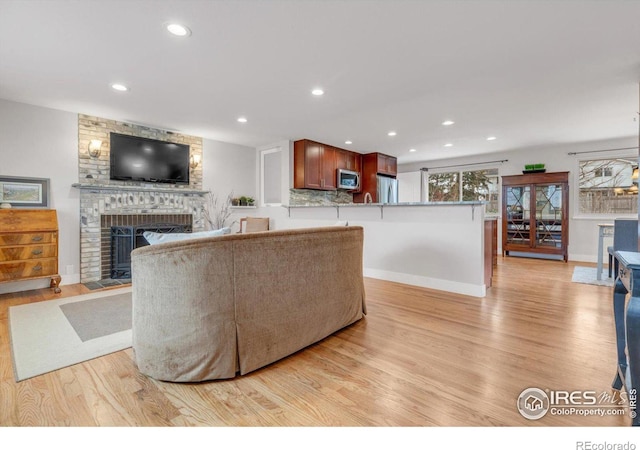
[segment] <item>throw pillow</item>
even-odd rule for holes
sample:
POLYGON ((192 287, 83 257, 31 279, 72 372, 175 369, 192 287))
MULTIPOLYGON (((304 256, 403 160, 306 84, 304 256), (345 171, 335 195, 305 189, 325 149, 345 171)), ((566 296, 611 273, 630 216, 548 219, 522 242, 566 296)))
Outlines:
POLYGON ((229 227, 225 227, 218 230, 214 230, 191 233, 159 233, 147 231, 143 233, 143 236, 147 241, 151 245, 168 242, 172 242, 191 239, 219 236, 230 234, 231 230, 229 227))

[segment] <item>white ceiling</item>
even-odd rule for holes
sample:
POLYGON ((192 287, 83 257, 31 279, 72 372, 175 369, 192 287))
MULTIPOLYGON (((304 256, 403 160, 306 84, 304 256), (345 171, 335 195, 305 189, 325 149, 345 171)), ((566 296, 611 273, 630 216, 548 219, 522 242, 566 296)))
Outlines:
POLYGON ((377 151, 397 156, 402 163, 477 154, 533 146, 637 136, 640 74, 640 1, 401 1, 352 1, 59 0, 0 0, 0 98, 177 131, 210 139, 258 147, 286 139, 308 138, 366 153, 377 151), (192 29, 190 38, 177 38, 165 32, 163 23, 178 20, 192 29), (128 85, 131 91, 119 94, 109 87, 114 81, 128 85), (309 91, 319 85, 326 91, 323 97, 313 97, 309 91), (451 127, 440 125, 445 118, 457 122, 451 127), (244 125, 235 121, 241 114, 249 120, 244 125), (398 133, 394 138, 386 135, 391 129, 398 133))

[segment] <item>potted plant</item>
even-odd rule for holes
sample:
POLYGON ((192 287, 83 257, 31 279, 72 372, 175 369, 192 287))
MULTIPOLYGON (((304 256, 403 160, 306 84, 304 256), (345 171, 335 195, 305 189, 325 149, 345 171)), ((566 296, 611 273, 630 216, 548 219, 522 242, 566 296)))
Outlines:
POLYGON ((247 206, 247 197, 245 196, 241 196, 239 200, 240 200, 240 206, 247 206))
POLYGON ((240 204, 240 199, 236 197, 233 197, 231 201, 232 206, 239 206, 240 204))
POLYGON ((248 197, 246 198, 247 202, 247 206, 254 206, 254 199, 252 197, 248 197))

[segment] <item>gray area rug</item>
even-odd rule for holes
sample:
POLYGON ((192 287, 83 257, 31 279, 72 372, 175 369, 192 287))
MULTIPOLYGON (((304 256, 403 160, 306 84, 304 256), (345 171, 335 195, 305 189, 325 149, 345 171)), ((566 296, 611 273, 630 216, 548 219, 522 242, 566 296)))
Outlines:
POLYGON ((60 306, 65 316, 83 342, 116 333, 122 331, 131 329, 132 325, 132 314, 131 293, 122 293, 106 297, 64 304, 60 306))
POLYGON ((614 279, 608 277, 608 269, 604 270, 601 275, 601 280, 597 280, 597 268, 593 267, 589 267, 575 266, 572 278, 572 282, 595 285, 612 287, 614 283, 614 279))
POLYGON ((131 347, 132 343, 132 332, 130 327, 131 305, 131 286, 123 288, 87 294, 78 296, 9 307, 8 312, 9 331, 15 379, 20 381, 131 347), (125 329, 126 315, 129 316, 129 328, 125 329))

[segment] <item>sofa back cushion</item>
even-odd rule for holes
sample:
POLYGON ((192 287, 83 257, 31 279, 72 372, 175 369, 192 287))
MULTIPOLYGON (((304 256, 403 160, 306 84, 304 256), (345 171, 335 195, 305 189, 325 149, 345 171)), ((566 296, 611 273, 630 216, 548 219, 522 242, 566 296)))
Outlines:
POLYGON ((149 244, 153 245, 168 242, 173 242, 190 239, 204 238, 208 237, 221 236, 228 234, 230 234, 231 230, 228 226, 217 230, 213 230, 191 233, 159 233, 147 231, 142 234, 149 244))

